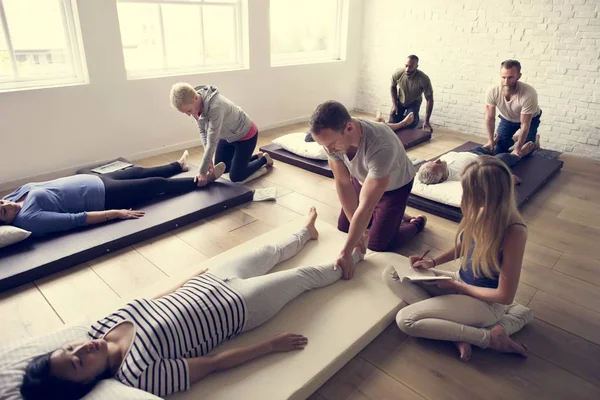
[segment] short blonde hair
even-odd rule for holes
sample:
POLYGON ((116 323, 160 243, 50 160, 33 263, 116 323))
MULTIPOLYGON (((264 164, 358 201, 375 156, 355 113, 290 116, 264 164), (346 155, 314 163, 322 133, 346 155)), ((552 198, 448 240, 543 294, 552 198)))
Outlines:
POLYGON ((190 84, 181 82, 173 85, 170 92, 170 96, 171 106, 176 109, 179 110, 181 106, 193 103, 194 99, 197 94, 196 90, 190 84))

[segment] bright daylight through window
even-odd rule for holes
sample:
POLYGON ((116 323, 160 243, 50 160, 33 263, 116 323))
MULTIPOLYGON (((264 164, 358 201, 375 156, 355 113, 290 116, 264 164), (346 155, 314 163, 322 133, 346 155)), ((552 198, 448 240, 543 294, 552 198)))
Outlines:
POLYGON ((285 65, 322 62, 341 59, 341 43, 343 23, 346 13, 344 12, 345 0, 270 0, 270 25, 271 65, 285 65))
POLYGON ((242 30, 242 0, 118 0, 118 14, 126 69, 129 78, 196 72, 234 69, 243 67, 242 30))
POLYGON ((83 83, 87 80, 80 43, 80 37, 76 11, 72 0, 0 0, 0 90, 4 90, 83 83))

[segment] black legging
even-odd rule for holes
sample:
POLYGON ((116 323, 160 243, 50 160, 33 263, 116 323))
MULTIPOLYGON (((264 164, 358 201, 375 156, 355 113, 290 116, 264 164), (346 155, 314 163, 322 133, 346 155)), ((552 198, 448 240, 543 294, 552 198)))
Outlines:
POLYGON ((225 172, 229 172, 230 181, 239 182, 244 180, 266 164, 266 157, 259 158, 252 154, 257 144, 258 132, 253 137, 247 140, 229 143, 222 139, 218 142, 215 154, 215 163, 224 162, 226 166, 225 172))
POLYGON ((100 175, 105 187, 105 209, 119 209, 130 208, 142 202, 146 201, 163 194, 180 194, 198 189, 193 177, 187 178, 169 178, 183 171, 179 162, 174 162, 170 164, 151 168, 137 167, 133 167, 120 171, 113 172, 105 175, 100 175))

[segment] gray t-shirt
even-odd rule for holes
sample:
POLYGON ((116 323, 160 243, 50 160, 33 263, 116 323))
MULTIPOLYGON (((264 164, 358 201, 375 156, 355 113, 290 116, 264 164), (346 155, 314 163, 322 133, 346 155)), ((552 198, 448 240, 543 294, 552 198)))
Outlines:
POLYGON ((336 153, 328 155, 330 159, 343 162, 353 177, 363 184, 367 177, 374 179, 380 179, 391 174, 391 178, 386 191, 395 190, 409 183, 417 175, 414 167, 397 135, 386 124, 358 119, 362 129, 362 137, 355 156, 351 161, 345 153, 336 153))

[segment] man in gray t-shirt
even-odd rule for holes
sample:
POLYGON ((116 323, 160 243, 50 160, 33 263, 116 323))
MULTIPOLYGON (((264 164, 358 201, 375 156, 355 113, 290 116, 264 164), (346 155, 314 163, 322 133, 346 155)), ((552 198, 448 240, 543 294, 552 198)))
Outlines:
POLYGON ((311 131, 314 140, 325 148, 329 156, 329 164, 333 172, 337 191, 342 207, 338 222, 338 229, 348 233, 348 237, 335 265, 343 269, 345 279, 352 278, 354 267, 351 256, 352 251, 356 246, 365 252, 367 247, 374 251, 388 251, 413 237, 425 227, 425 219, 422 215, 416 218, 404 217, 407 199, 412 187, 416 172, 397 135, 385 124, 352 118, 344 106, 336 101, 328 101, 318 106, 310 120, 311 131))

